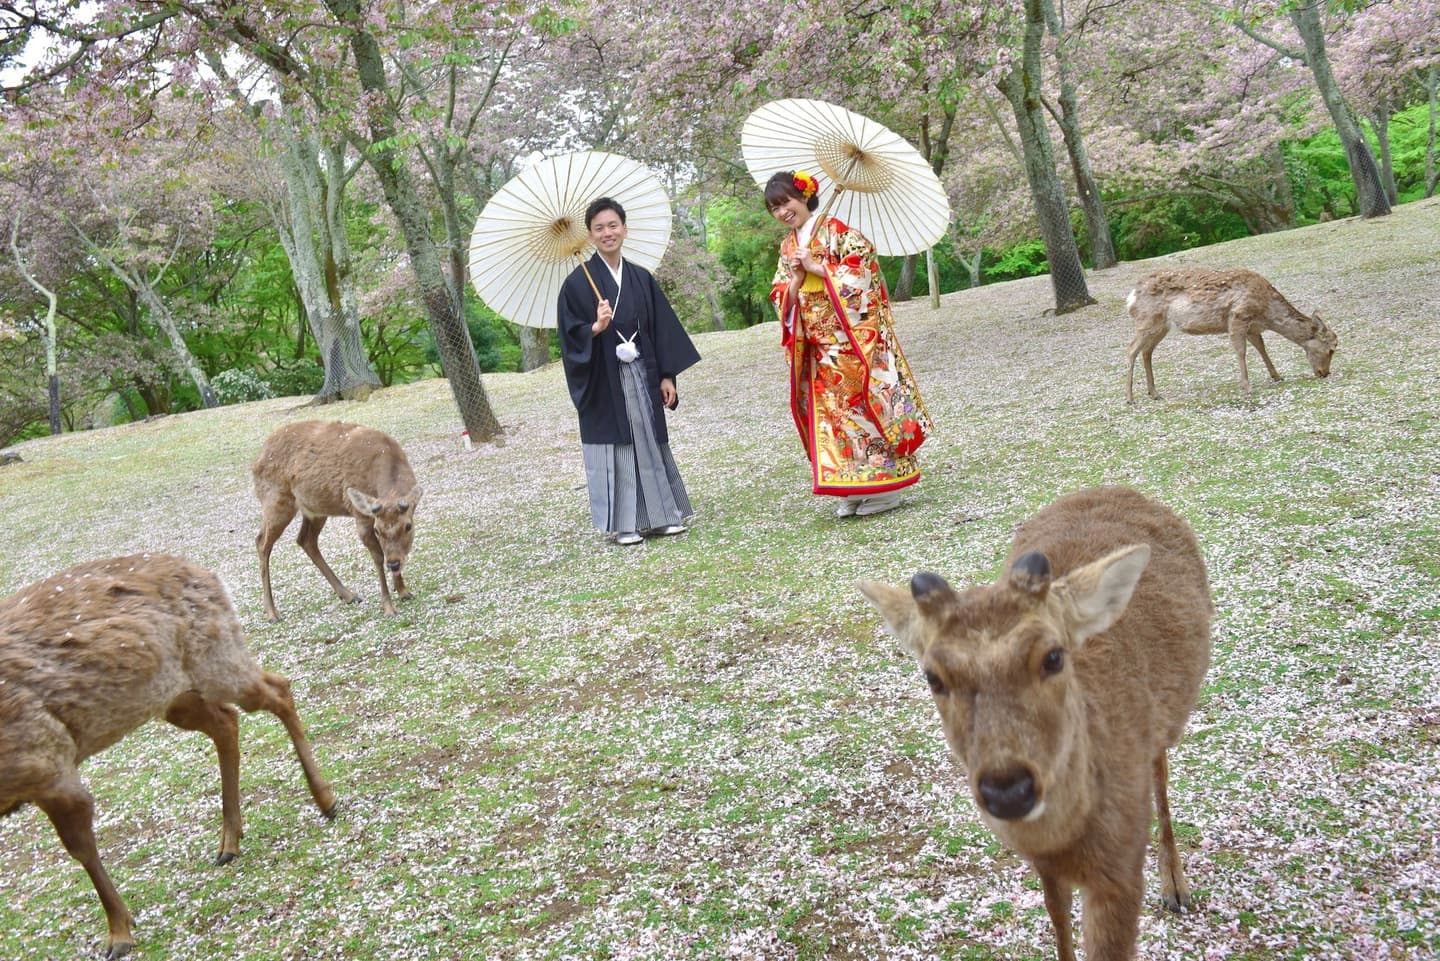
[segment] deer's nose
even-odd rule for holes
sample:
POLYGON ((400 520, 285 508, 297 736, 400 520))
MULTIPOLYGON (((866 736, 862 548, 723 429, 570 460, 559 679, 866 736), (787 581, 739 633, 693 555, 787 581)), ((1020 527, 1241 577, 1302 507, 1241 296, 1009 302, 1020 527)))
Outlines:
POLYGON ((398 560, 391 560, 386 563, 386 567, 392 572, 399 572, 402 566, 402 562, 398 560))
POLYGON ((980 778, 978 788, 985 810, 995 817, 1005 820, 1015 820, 1025 817, 1035 806, 1037 799, 1034 779, 1030 772, 1023 768, 1015 768, 997 773, 988 773, 980 778))

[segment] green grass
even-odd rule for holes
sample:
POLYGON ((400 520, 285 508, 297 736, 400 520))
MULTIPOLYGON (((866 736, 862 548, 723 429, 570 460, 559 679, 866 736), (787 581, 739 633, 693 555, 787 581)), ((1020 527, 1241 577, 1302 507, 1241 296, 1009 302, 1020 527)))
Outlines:
MULTIPOLYGON (((995 576, 1016 523, 1063 492, 1097 483, 1127 483, 1170 504, 1196 527, 1216 603, 1213 664, 1189 734, 1172 756, 1172 808, 1197 910, 1177 918, 1160 912, 1152 876, 1137 949, 1142 958, 1424 957, 1440 949, 1440 801, 1433 788, 1440 716, 1440 323, 1440 202, 1431 200, 1370 222, 1344 221, 1172 255, 1164 263, 1258 268, 1304 310, 1319 306, 1342 340, 1329 380, 1313 379, 1298 347, 1268 335, 1283 383, 1257 375, 1247 402, 1225 339, 1170 336, 1155 355, 1161 401, 1124 405, 1125 294, 1153 262, 1089 275, 1096 306, 1056 319, 1044 276, 901 307, 896 322, 939 431, 921 452, 926 478, 894 513, 843 522, 808 492, 807 470, 785 408, 775 325, 698 337, 704 361, 684 379, 685 404, 672 418, 672 445, 700 515, 688 535, 620 550, 589 530, 576 425, 558 369, 486 378, 507 443, 464 452, 447 384, 433 380, 380 392, 369 403, 306 408, 294 397, 24 443, 21 463, 0 470, 0 522, 9 550, 0 595, 83 559, 142 550, 180 552, 225 576, 262 664, 290 676, 320 763, 342 801, 334 823, 313 811, 282 728, 268 716, 241 720, 245 835, 237 862, 218 868, 218 771, 205 739, 155 723, 86 763, 102 856, 136 918, 142 959, 862 959, 1051 959, 1054 940, 1034 875, 984 829, 946 747, 924 682, 853 587, 860 577, 899 583, 925 568, 960 584, 995 576), (382 618, 369 564, 347 523, 332 522, 321 539, 332 566, 365 603, 341 606, 290 539, 273 554, 279 625, 263 620, 253 543, 258 517, 247 470, 263 438, 278 424, 309 416, 361 421, 396 435, 425 487, 409 581, 418 596, 382 618)), ((0 958, 75 958, 103 946, 104 926, 95 892, 37 810, 0 821, 0 958)))

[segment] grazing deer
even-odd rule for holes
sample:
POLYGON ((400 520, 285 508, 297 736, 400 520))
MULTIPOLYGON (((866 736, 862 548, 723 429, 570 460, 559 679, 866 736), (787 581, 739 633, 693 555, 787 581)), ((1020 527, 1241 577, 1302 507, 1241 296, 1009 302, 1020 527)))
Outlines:
POLYGON ((1040 877, 1061 961, 1074 961, 1070 910, 1075 885, 1084 892, 1084 943, 1088 961, 1121 961, 1132 958, 1144 888, 1143 870, 1153 797, 1158 816, 1158 857, 1162 899, 1173 911, 1189 904, 1190 894, 1176 850, 1169 813, 1167 751, 1181 736, 1208 665, 1211 604, 1205 568, 1191 528, 1170 510, 1126 487, 1079 491, 1056 501, 1018 528, 1001 580, 956 593, 937 573, 917 573, 908 591, 866 581, 859 587, 915 657, 931 689, 950 748, 965 770, 982 819, 1001 840, 1028 860, 1040 877))
POLYGON ((1239 364, 1242 392, 1248 397, 1251 392, 1246 356, 1246 343, 1253 344, 1273 380, 1282 380, 1263 343, 1262 332, 1269 329, 1302 346, 1317 378, 1328 376, 1338 338, 1319 316, 1302 314, 1264 278, 1249 270, 1215 270, 1195 268, 1157 271, 1146 276, 1126 299, 1127 309, 1135 327, 1128 349, 1127 403, 1133 403, 1133 382, 1136 357, 1143 357, 1149 397, 1159 399, 1154 385, 1152 353, 1171 328, 1187 334, 1228 334, 1239 364))
POLYGON ((280 619, 272 595, 269 561, 273 547, 298 511, 302 519, 297 541, 343 602, 359 602, 358 596, 344 586, 320 553, 318 537, 329 517, 354 516, 360 539, 373 558, 378 573, 384 613, 396 614, 385 572, 390 570, 398 598, 411 598, 401 572, 412 548, 414 509, 423 492, 400 445, 391 436, 369 427, 328 421, 307 421, 281 426, 268 437, 252 469, 255 493, 263 508, 262 527, 256 539, 266 614, 271 621, 280 619))
POLYGON ((0 602, 0 817, 31 801, 49 817, 67 851, 82 864, 96 889, 108 921, 107 958, 117 958, 133 948, 132 917, 101 862, 93 830, 93 799, 77 771, 80 762, 116 743, 150 719, 160 717, 183 729, 203 731, 216 745, 221 773, 222 837, 217 865, 235 859, 242 830, 239 794, 239 744, 236 705, 247 712, 265 709, 279 718, 289 732, 314 801, 328 819, 337 804, 331 788, 318 771, 285 677, 261 670, 253 658, 225 587, 215 574, 175 557, 143 554, 82 564, 39 582, 0 602))

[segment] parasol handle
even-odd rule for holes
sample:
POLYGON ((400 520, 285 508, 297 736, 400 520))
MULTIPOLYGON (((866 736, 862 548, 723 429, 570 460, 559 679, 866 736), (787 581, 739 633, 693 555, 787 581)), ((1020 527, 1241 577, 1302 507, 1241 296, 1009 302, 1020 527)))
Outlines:
POLYGON ((845 189, 843 185, 837 183, 833 185, 832 190, 824 206, 819 213, 820 220, 819 223, 823 224, 840 193, 845 189))
POLYGON ((579 261, 581 267, 597 300, 597 304, 604 299, 601 295, 596 284, 593 279, 583 258, 579 261))
POLYGON ((832 190, 823 208, 818 212, 815 230, 812 236, 812 242, 817 240, 817 235, 824 227, 830 211, 839 195, 846 188, 837 182, 833 185, 832 190))
MULTIPOLYGON (((844 183, 837 177, 833 184, 831 192, 823 208, 819 213, 819 219, 816 226, 816 232, 823 228, 832 207, 845 187, 844 183)), ((853 172, 859 160, 859 156, 851 155, 848 159, 844 177, 848 178, 853 172)))

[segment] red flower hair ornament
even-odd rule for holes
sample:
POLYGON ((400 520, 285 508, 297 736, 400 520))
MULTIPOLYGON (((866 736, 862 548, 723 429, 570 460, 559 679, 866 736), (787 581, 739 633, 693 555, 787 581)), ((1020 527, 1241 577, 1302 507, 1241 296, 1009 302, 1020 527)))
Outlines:
POLYGON ((793 185, 801 194, 804 199, 808 201, 818 190, 818 183, 814 177, 803 171, 796 171, 792 180, 793 185))

